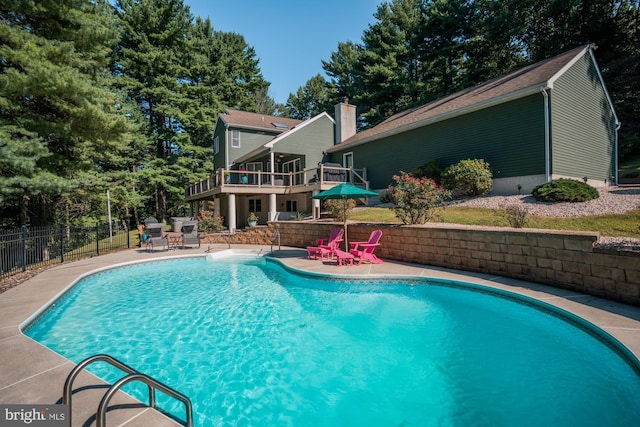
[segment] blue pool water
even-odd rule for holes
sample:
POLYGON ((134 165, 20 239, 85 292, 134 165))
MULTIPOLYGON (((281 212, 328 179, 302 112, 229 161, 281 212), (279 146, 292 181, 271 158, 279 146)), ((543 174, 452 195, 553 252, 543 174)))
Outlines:
MULTIPOLYGON (((96 274, 82 280, 26 331, 27 335, 75 362, 97 353, 107 353, 191 397, 196 426, 579 426, 640 426, 640 376, 636 364, 592 333, 547 311, 465 285, 414 280, 330 280, 294 273, 269 260, 246 262, 190 258, 133 265, 96 274)), ((122 375, 101 364, 92 371, 113 382, 122 375)), ((164 409, 179 416, 184 413, 180 405, 163 399, 164 409)), ((144 391, 132 387, 129 392, 146 401, 144 391)))

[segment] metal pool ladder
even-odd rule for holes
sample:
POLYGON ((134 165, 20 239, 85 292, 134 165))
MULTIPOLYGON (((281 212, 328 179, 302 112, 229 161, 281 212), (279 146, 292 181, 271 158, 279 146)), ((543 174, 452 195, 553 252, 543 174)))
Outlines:
POLYGON ((280 232, 279 228, 276 228, 275 233, 272 239, 271 244, 271 252, 273 255, 273 247, 277 239, 278 245, 278 250, 281 250, 281 239, 280 232))
POLYGON ((186 417, 185 426, 189 427, 193 427, 192 405, 189 398, 170 387, 140 372, 109 355, 105 354, 97 354, 86 359, 75 366, 68 376, 65 382, 63 392, 63 403, 69 406, 69 423, 71 426, 72 406, 72 384, 81 371, 90 364, 97 361, 102 361, 108 363, 113 366, 128 374, 110 386, 101 400, 96 413, 96 427, 106 427, 106 414, 109 402, 115 393, 127 383, 136 381, 141 382, 147 385, 149 393, 149 407, 158 410, 156 403, 155 391, 158 390, 175 399, 180 401, 185 405, 186 417))

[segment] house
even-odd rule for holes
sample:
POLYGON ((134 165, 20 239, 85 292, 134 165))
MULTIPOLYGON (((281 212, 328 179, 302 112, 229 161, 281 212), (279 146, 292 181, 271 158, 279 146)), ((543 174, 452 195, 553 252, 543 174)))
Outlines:
POLYGON ((231 110, 219 114, 214 134, 215 170, 211 178, 187 188, 187 200, 205 207, 213 201, 214 210, 225 215, 230 230, 242 224, 250 212, 255 212, 263 225, 267 220, 286 219, 297 212, 311 212, 315 219, 320 216, 320 205, 310 196, 345 181, 365 188, 383 191, 399 171, 409 171, 428 161, 437 160, 443 168, 465 159, 483 159, 490 164, 494 178, 493 192, 507 194, 530 193, 536 185, 558 178, 581 179, 597 187, 617 184, 617 143, 619 123, 593 53, 594 46, 587 45, 413 109, 398 113, 374 127, 356 134, 356 107, 345 102, 336 105, 334 121, 326 112, 304 121, 231 110))
POLYGON ((349 123, 338 127, 340 131, 336 132, 336 121, 325 112, 305 121, 229 109, 219 114, 214 131, 214 173, 209 179, 192 185, 187 189, 186 200, 194 205, 195 209, 212 209, 225 217, 225 222, 230 230, 247 224, 246 218, 252 213, 257 214, 259 225, 275 219, 288 219, 299 212, 311 212, 315 218, 320 216, 320 202, 310 199, 312 195, 330 188, 340 182, 348 181, 367 188, 366 172, 327 163, 326 150, 335 145, 336 141, 342 141, 355 134, 355 106, 340 102, 336 107, 336 116, 339 123, 349 123))
POLYGON ((383 189, 392 183, 392 177, 401 170, 409 172, 417 166, 436 159, 443 168, 464 159, 484 159, 490 164, 494 178, 493 192, 511 194, 530 193, 536 185, 558 178, 583 179, 595 187, 617 184, 617 132, 620 125, 593 53, 593 46, 587 45, 524 68, 507 75, 461 91, 419 107, 396 114, 373 128, 361 132, 326 150, 332 161, 355 167, 366 167, 371 189, 383 189))

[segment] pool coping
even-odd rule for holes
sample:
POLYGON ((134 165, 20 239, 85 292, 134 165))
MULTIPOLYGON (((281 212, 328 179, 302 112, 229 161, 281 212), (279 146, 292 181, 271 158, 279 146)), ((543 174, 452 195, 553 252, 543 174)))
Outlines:
MULTIPOLYGON (((61 402, 63 381, 75 364, 22 334, 20 327, 39 314, 47 303, 63 293, 84 275, 116 265, 177 256, 200 256, 227 250, 227 245, 220 244, 191 249, 152 252, 138 248, 59 265, 46 270, 18 286, 0 294, 0 308, 3 314, 0 320, 0 404, 51 404, 61 402)), ((306 249, 284 247, 270 255, 290 268, 313 274, 330 274, 356 278, 371 277, 418 277, 460 281, 510 292, 538 300, 573 314, 599 327, 624 345, 636 358, 640 359, 640 308, 576 292, 525 281, 496 276, 407 263, 393 262, 355 266, 338 266, 334 263, 308 259, 306 249)), ((125 426, 144 425, 170 426, 177 425, 174 421, 141 405, 126 395, 120 395, 112 402, 115 409, 109 411, 108 420, 125 426)), ((104 392, 104 385, 100 386, 101 381, 86 372, 78 378, 79 389, 87 390, 74 396, 73 426, 95 425, 94 415, 100 397, 104 392)), ((249 249, 262 254, 271 250, 263 245, 234 245, 234 249, 249 249)))

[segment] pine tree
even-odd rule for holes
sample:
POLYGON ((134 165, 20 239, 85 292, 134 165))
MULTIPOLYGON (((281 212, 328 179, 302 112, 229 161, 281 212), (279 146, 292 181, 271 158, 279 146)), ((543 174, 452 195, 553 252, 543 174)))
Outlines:
POLYGON ((154 143, 149 162, 145 164, 142 174, 147 181, 148 189, 154 196, 154 211, 160 221, 164 220, 170 206, 180 206, 185 184, 184 176, 189 167, 182 151, 186 144, 183 134, 184 124, 179 120, 184 104, 184 91, 190 80, 189 69, 184 65, 190 62, 188 39, 191 29, 191 15, 188 8, 181 1, 163 0, 119 0, 115 6, 122 25, 121 41, 116 52, 113 68, 128 98, 136 103, 147 121, 146 134, 154 143))
POLYGON ((289 117, 302 120, 309 119, 323 112, 332 112, 332 98, 328 84, 321 74, 317 74, 306 82, 304 86, 298 88, 295 94, 290 94, 286 104, 285 109, 289 117))
POLYGON ((56 216, 56 207, 69 198, 95 173, 104 154, 120 150, 119 139, 126 130, 125 119, 113 109, 119 101, 109 87, 110 76, 106 67, 110 48, 117 40, 110 7, 106 1, 50 0, 31 2, 13 0, 3 2, 0 14, 0 120, 2 139, 0 146, 3 156, 0 166, 0 207, 3 218, 18 218, 17 224, 44 224, 56 216))

